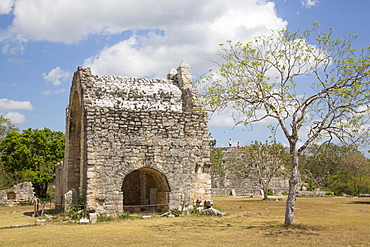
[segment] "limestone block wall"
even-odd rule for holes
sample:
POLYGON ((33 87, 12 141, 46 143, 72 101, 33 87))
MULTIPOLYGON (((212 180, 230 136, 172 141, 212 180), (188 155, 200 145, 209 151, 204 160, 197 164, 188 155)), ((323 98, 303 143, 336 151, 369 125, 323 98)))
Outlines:
MULTIPOLYGON (((246 195, 261 196, 261 188, 255 185, 255 181, 251 179, 246 179, 238 177, 229 170, 228 168, 233 161, 231 160, 236 157, 241 156, 242 154, 237 147, 230 147, 228 148, 220 148, 223 152, 223 158, 225 161, 224 166, 226 173, 225 178, 222 178, 216 174, 211 174, 212 188, 212 196, 217 195, 229 195, 232 190, 235 190, 236 195, 246 195)), ((275 194, 279 194, 283 191, 287 192, 289 187, 289 179, 284 177, 273 177, 270 186, 275 194)))
POLYGON ((20 203, 31 202, 33 202, 35 199, 34 189, 32 183, 30 182, 24 182, 14 186, 11 188, 5 190, 1 190, 0 193, 0 205, 8 206, 17 205, 20 203))
POLYGON ((172 72, 171 79, 155 79, 97 75, 93 75, 89 68, 79 68, 75 73, 71 88, 70 103, 67 109, 66 146, 65 160, 58 180, 61 185, 56 199, 62 203, 64 193, 73 188, 84 198, 89 212, 107 213, 111 214, 122 211, 124 205, 132 203, 143 205, 147 203, 151 204, 165 201, 169 208, 175 208, 183 204, 190 204, 197 199, 205 200, 210 199, 210 189, 211 185, 209 169, 210 165, 207 119, 203 112, 196 109, 197 105, 192 101, 196 96, 196 92, 191 87, 191 68, 186 62, 182 62, 178 70, 178 74, 172 72), (134 173, 145 173, 143 177, 134 173), (141 194, 135 199, 134 193, 141 194))
POLYGON ((204 135, 202 129, 206 127, 205 123, 194 122, 200 117, 191 113, 155 112, 138 112, 134 111, 116 112, 110 109, 106 114, 110 116, 117 115, 114 119, 105 118, 100 110, 87 111, 87 123, 89 127, 86 132, 87 138, 88 161, 87 168, 87 198, 88 204, 97 207, 101 204, 107 212, 113 210, 121 203, 123 195, 121 189, 124 178, 130 173, 143 167, 152 169, 161 172, 165 177, 170 188, 169 195, 170 206, 176 207, 184 197, 206 199, 210 186, 210 173, 204 173, 209 161, 209 154, 207 149, 203 148, 207 143, 208 135, 204 135), (97 202, 97 197, 106 199, 97 202))

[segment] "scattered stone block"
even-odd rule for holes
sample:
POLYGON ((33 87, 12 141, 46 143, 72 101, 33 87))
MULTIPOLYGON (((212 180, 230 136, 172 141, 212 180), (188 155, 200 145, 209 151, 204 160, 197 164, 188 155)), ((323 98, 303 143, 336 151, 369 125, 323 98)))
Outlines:
POLYGON ((85 218, 81 218, 79 222, 82 224, 86 224, 90 222, 89 219, 85 218))
POLYGON ((236 196, 236 192, 235 189, 232 189, 230 193, 231 196, 236 196))
POLYGON ((206 200, 204 204, 205 206, 205 208, 211 208, 213 205, 213 201, 211 200, 206 200))
POLYGON ((212 208, 208 208, 204 210, 203 209, 202 214, 206 215, 215 216, 223 216, 226 214, 224 213, 219 211, 219 210, 212 208))
POLYGON ((97 214, 95 213, 89 213, 89 218, 91 223, 94 224, 97 222, 97 214))
POLYGON ((44 225, 46 221, 45 219, 36 219, 36 224, 39 225, 44 225))

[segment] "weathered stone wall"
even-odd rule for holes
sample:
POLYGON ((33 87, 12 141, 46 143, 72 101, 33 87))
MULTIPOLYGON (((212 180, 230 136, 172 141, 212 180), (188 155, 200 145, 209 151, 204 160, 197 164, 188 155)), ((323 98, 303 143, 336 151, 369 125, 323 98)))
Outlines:
MULTIPOLYGON (((246 179, 238 177, 230 171, 229 167, 232 163, 234 158, 239 157, 243 154, 239 151, 241 150, 236 147, 230 147, 226 148, 220 148, 223 153, 223 159, 225 160, 224 167, 226 174, 224 179, 216 174, 211 174, 212 188, 212 196, 217 195, 229 195, 233 189, 237 195, 246 195, 261 196, 261 188, 258 186, 256 186, 256 182, 251 179, 246 179)), ((270 186, 275 194, 279 194, 283 191, 288 191, 289 183, 289 179, 282 177, 274 177, 271 182, 270 186)))
POLYGON ((9 206, 17 205, 21 203, 33 202, 35 199, 34 189, 32 183, 30 182, 24 182, 14 186, 11 188, 5 190, 1 190, 0 193, 0 205, 9 206))
POLYGON ((132 186, 137 186, 136 182, 124 180, 133 172, 143 172, 147 174, 146 182, 141 182, 140 197, 140 205, 157 201, 167 200, 169 208, 179 207, 185 201, 187 205, 198 199, 205 200, 210 198, 209 152, 207 119, 202 111, 194 111, 196 106, 190 99, 196 98, 195 91, 191 89, 191 70, 189 65, 183 62, 178 69, 178 74, 173 74, 170 79, 131 78, 127 77, 92 75, 89 68, 79 68, 75 73, 71 89, 70 102, 67 112, 66 147, 66 155, 60 182, 62 188, 56 198, 62 203, 62 194, 74 187, 85 198, 88 211, 102 213, 114 213, 122 211, 124 202, 134 202, 138 204, 139 198, 132 198, 128 190, 124 190, 124 181, 132 186))

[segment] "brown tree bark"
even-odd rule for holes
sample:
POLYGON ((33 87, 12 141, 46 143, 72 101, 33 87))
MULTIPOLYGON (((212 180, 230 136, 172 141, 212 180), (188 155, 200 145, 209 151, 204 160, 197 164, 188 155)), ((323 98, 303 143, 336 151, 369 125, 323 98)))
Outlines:
POLYGON ((291 148, 290 153, 291 153, 292 163, 292 169, 291 176, 289 182, 289 189, 288 198, 286 203, 285 224, 285 225, 290 226, 294 224, 294 220, 295 204, 296 197, 297 185, 299 181, 298 162, 298 152, 295 148, 291 148))

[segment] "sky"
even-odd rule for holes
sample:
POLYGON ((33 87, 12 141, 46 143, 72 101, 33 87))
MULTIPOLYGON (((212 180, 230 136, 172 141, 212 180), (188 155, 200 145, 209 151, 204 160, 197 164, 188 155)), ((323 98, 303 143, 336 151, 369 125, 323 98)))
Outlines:
MULTIPOLYGON (((370 8, 370 1, 358 0, 212 0, 203 1, 195 0, 172 1, 168 0, 40 0, 0 0, 0 114, 10 119, 22 130, 29 128, 48 129, 65 132, 65 110, 68 104, 69 94, 73 73, 78 66, 91 67, 93 74, 135 77, 146 77, 165 78, 170 68, 177 68, 183 59, 193 67, 193 80, 216 66, 206 59, 215 55, 219 49, 219 45, 227 40, 246 42, 257 36, 270 34, 272 30, 286 29, 290 31, 309 29, 314 21, 320 22, 322 32, 333 28, 335 36, 344 36, 351 32, 358 36, 353 48, 370 45, 370 16, 367 12, 370 8)), ((264 124, 255 124, 252 131, 246 131, 241 127, 234 127, 230 113, 214 114, 209 122, 210 133, 217 141, 217 146, 226 146, 230 138, 234 146, 238 141, 244 146, 255 140, 264 141, 271 135, 264 124)))

